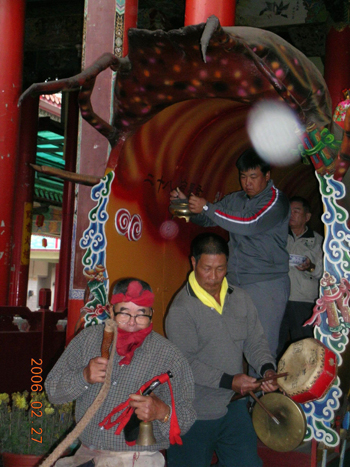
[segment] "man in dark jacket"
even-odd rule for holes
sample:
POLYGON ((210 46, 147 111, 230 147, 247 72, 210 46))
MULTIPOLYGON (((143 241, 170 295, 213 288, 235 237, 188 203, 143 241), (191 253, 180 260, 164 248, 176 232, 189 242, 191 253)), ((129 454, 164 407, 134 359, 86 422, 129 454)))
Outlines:
MULTIPOLYGON (((229 244, 228 277, 229 283, 236 285, 246 290, 251 297, 255 305, 273 356, 276 356, 280 326, 289 296, 290 284, 288 275, 289 267, 289 256, 286 250, 290 212, 289 202, 285 195, 273 185, 270 175, 270 166, 259 157, 252 148, 242 154, 237 162, 242 190, 225 196, 221 201, 213 204, 203 198, 192 195, 189 198, 189 207, 192 213, 198 214, 191 217, 191 221, 202 226, 219 226, 229 232, 229 244)), ((187 197, 180 191, 173 190, 170 195, 171 199, 187 197)))

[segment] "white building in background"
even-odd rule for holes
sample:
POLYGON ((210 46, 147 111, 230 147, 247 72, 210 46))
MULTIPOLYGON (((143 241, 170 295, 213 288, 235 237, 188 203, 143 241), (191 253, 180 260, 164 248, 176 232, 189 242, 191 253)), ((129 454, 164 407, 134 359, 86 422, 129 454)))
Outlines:
POLYGON ((59 261, 60 242, 59 238, 50 237, 39 235, 31 235, 31 242, 30 260, 29 271, 28 288, 27 301, 27 307, 33 311, 37 310, 39 306, 38 301, 40 289, 45 288, 51 290, 51 309, 53 308, 55 293, 55 283, 57 266, 59 261))

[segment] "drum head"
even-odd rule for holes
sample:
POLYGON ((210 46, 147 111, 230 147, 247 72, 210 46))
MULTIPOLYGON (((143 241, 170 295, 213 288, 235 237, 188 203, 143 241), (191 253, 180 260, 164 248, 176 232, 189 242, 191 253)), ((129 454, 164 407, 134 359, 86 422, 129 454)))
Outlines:
POLYGON ((303 411, 299 405, 288 397, 280 393, 270 393, 261 397, 260 400, 273 415, 277 418, 280 423, 276 424, 266 412, 257 404, 255 404, 252 415, 253 426, 260 440, 268 447, 276 451, 283 452, 291 451, 300 445, 305 437, 306 429, 306 419, 303 411))
POLYGON ((300 403, 304 403, 321 398, 328 390, 332 384, 336 376, 337 372, 336 355, 322 343, 316 339, 312 338, 306 338, 291 344, 281 358, 278 364, 278 373, 288 372, 289 375, 278 380, 279 387, 291 398, 295 401, 300 403))

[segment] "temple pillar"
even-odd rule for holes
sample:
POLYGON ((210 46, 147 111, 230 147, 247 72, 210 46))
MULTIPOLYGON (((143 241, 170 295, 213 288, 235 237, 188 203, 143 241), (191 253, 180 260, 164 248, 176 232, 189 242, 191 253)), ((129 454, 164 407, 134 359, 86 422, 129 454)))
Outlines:
POLYGON ((11 257, 11 250, 12 222, 14 210, 14 194, 17 187, 16 178, 16 165, 17 145, 19 129, 19 109, 16 104, 21 93, 23 60, 24 26, 26 0, 1 0, 0 5, 0 61, 1 65, 0 90, 0 175, 1 197, 0 226, 0 305, 7 305, 8 303, 11 257))
MULTIPOLYGON (((123 30, 124 32, 124 39, 122 43, 123 45, 123 51, 122 56, 126 56, 128 53, 128 46, 127 33, 129 28, 135 28, 137 25, 138 4, 138 0, 125 0, 124 26, 123 30)), ((118 37, 115 39, 118 40, 118 37)))
POLYGON ((331 96, 332 102, 332 114, 339 101, 343 100, 343 89, 350 89, 350 26, 344 23, 332 25, 327 35, 326 40, 325 62, 324 73, 325 80, 331 96))
MULTIPOLYGON (((75 195, 75 183, 65 180, 64 185, 62 209, 61 244, 60 249, 59 262, 56 271, 56 280, 54 304, 54 311, 64 311, 68 308, 69 286, 69 275, 71 259, 71 248, 73 233, 73 226, 75 195)), ((65 123, 65 143, 64 148, 65 166, 65 170, 69 172, 76 172, 77 150, 79 109, 77 100, 78 96, 78 92, 69 92, 62 96, 66 101, 67 105, 65 106, 66 114, 64 119, 65 123)))
POLYGON ((34 183, 35 175, 34 169, 30 167, 31 162, 35 165, 37 144, 38 116, 39 98, 29 97, 23 101, 21 107, 19 140, 18 147, 16 184, 14 210, 16 214, 13 218, 13 225, 12 246, 10 282, 9 305, 14 306, 26 306, 27 298, 31 238, 34 183))
POLYGON ((215 0, 215 2, 211 0, 186 0, 185 17, 185 26, 197 24, 205 22, 209 16, 213 15, 217 16, 220 22, 221 26, 233 26, 235 22, 235 18, 236 0, 215 0))

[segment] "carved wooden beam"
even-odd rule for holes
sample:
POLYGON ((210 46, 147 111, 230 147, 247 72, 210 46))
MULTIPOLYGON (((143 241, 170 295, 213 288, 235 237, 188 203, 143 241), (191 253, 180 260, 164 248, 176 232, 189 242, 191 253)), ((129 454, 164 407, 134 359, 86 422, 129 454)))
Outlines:
POLYGON ((41 166, 34 164, 30 164, 32 168, 38 172, 43 173, 47 175, 51 175, 67 181, 88 186, 93 186, 100 182, 100 177, 93 176, 84 174, 79 174, 48 166, 41 166))

